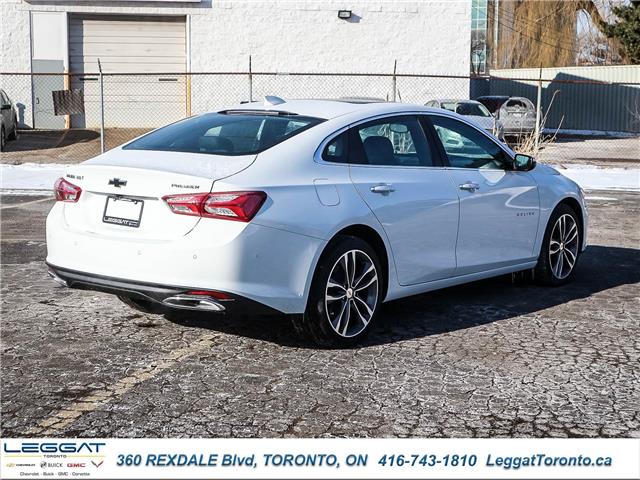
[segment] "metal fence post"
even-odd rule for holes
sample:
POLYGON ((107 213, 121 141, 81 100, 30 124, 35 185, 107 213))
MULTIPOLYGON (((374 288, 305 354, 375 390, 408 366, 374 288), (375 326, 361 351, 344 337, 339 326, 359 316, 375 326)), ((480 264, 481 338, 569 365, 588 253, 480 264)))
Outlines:
POLYGON ((396 99, 397 81, 396 74, 397 64, 397 60, 394 61, 394 66, 392 80, 392 101, 396 103, 396 99))
POLYGON ((252 59, 250 54, 249 56, 249 69, 248 78, 249 98, 249 102, 253 102, 253 89, 252 68, 252 59))
POLYGON ((100 61, 98 58, 99 79, 100 87, 100 141, 101 153, 105 153, 105 147, 104 116, 104 85, 103 74, 100 61))
POLYGON ((540 67, 539 72, 539 77, 537 85, 536 115, 535 127, 534 148, 537 155, 539 145, 541 114, 541 106, 542 84, 542 67, 540 67))

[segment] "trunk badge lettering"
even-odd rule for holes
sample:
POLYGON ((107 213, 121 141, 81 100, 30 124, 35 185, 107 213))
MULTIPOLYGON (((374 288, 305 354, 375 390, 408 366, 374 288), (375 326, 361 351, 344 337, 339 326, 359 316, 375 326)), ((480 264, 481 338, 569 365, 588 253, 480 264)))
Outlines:
POLYGON ((109 180, 108 185, 112 185, 117 188, 119 188, 122 186, 126 186, 127 182, 126 180, 122 180, 118 178, 114 178, 109 180))

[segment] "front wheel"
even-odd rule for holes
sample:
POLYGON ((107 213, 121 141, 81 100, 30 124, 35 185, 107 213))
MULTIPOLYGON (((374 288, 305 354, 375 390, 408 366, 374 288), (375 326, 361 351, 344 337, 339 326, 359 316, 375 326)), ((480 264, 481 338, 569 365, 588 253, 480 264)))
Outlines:
POLYGON ((382 287, 382 269, 377 255, 373 248, 359 237, 341 236, 336 239, 319 261, 314 276, 305 313, 293 319, 296 330, 320 346, 331 347, 347 347, 357 344, 369 333, 376 318, 383 292, 382 287))
POLYGON ((576 211, 566 205, 562 204, 557 207, 551 216, 544 237, 540 256, 534 274, 537 281, 542 284, 556 286, 565 284, 573 278, 580 251, 580 246, 582 235, 576 211))

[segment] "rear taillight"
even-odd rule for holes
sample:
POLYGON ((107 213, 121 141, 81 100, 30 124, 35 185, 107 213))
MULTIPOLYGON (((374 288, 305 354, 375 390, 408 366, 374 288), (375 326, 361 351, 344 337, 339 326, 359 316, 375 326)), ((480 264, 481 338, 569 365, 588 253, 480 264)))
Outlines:
POLYGON ((54 188, 55 196, 57 201, 70 202, 76 202, 79 200, 82 190, 81 188, 67 181, 62 177, 55 181, 54 188))
POLYGON ((225 192, 172 195, 163 197, 172 212, 178 214, 248 222, 254 217, 268 196, 264 192, 256 191, 254 192, 225 192))

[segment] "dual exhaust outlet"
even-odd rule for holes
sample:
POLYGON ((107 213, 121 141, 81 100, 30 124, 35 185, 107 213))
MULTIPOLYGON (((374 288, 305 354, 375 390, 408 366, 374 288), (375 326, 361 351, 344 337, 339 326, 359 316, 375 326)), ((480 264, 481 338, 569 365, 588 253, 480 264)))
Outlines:
MULTIPOLYGON (((168 297, 162 300, 162 304, 168 307, 180 309, 201 311, 220 312, 224 312, 226 309, 224 305, 212 297, 204 294, 194 295, 196 294, 180 294, 168 297)), ((70 287, 67 281, 60 277, 53 270, 48 270, 48 273, 56 283, 66 287, 70 287)))
POLYGON ((184 294, 182 295, 177 295, 166 298, 161 302, 165 305, 174 308, 190 310, 199 310, 221 312, 225 311, 225 307, 220 303, 212 298, 202 295, 192 295, 184 294))

